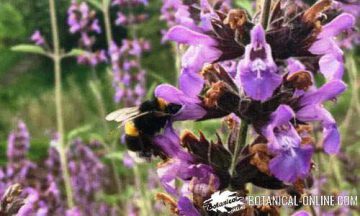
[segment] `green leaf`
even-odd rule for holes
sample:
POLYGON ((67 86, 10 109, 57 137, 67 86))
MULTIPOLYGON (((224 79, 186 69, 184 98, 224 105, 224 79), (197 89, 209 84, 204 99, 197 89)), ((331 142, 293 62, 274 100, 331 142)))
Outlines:
POLYGON ((95 7, 100 10, 102 9, 102 7, 101 3, 97 0, 86 0, 95 7))
POLYGON ((22 13, 14 6, 16 4, 6 3, 3 0, 0 4, 0 40, 7 39, 17 39, 23 36, 25 32, 25 29, 23 17, 22 13))
POLYGON ((92 127, 89 123, 88 125, 85 125, 81 127, 76 128, 70 131, 67 136, 68 140, 71 140, 75 138, 81 134, 89 131, 92 127))
POLYGON ((107 154, 106 153, 105 158, 111 159, 114 159, 122 161, 124 156, 124 153, 122 152, 112 152, 107 154))
POLYGON ((65 54, 65 57, 73 57, 82 55, 86 53, 86 51, 81 49, 72 49, 71 51, 65 54))
POLYGON ((20 52, 31 53, 45 55, 47 54, 43 48, 39 46, 35 45, 27 44, 22 44, 14 46, 10 49, 13 51, 20 52))
POLYGON ((253 7, 253 2, 248 0, 235 0, 234 4, 236 5, 234 6, 240 7, 244 9, 250 13, 251 14, 255 13, 254 12, 253 7))
POLYGON ((149 89, 148 90, 146 97, 147 99, 151 99, 153 96, 154 91, 157 85, 157 82, 153 82, 149 89))
POLYGON ((149 70, 147 71, 147 75, 148 75, 154 79, 161 83, 169 83, 167 80, 167 79, 153 71, 149 70))

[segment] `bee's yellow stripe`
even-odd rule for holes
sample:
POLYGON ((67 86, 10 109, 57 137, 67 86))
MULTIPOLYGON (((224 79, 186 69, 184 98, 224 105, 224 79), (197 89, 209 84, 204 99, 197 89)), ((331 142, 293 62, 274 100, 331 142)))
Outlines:
POLYGON ((159 105, 160 110, 163 111, 166 109, 168 103, 163 99, 161 98, 157 98, 159 105))
POLYGON ((135 125, 133 121, 130 121, 126 122, 124 127, 125 131, 125 134, 129 136, 139 136, 139 132, 137 128, 136 129, 135 125))

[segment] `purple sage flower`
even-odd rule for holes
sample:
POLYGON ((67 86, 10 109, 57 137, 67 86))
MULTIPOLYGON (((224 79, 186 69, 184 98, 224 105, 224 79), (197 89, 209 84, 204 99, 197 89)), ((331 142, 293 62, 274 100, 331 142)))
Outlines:
MULTIPOLYGON (((174 195, 179 195, 178 191, 172 183, 177 178, 181 179, 184 181, 188 181, 195 177, 197 178, 199 183, 209 183, 210 176, 215 176, 214 172, 210 166, 204 164, 196 163, 194 158, 187 152, 180 148, 180 140, 178 136, 171 126, 170 123, 165 129, 164 135, 157 135, 154 139, 154 144, 161 148, 166 155, 172 159, 159 166, 157 171, 160 179, 160 181, 167 192, 174 195)), ((218 179, 217 178, 215 185, 216 189, 219 185, 218 179)), ((186 188, 182 192, 190 190, 186 188)))
POLYGON ((320 71, 326 78, 328 80, 337 79, 341 79, 344 72, 344 68, 343 53, 336 42, 334 37, 338 35, 345 30, 350 29, 355 25, 355 20, 353 16, 347 13, 343 13, 338 16, 329 23, 323 26, 321 33, 317 37, 318 40, 312 44, 312 45, 309 49, 310 52, 317 55, 322 55, 319 61, 320 71))
POLYGON ((325 84, 320 88, 316 90, 308 92, 302 97, 299 99, 299 103, 300 109, 296 111, 296 118, 302 121, 308 122, 314 121, 318 121, 322 124, 323 128, 324 138, 323 142, 324 152, 331 154, 335 154, 339 151, 340 147, 340 134, 338 130, 337 125, 335 120, 329 112, 324 108, 322 104, 326 101, 334 99, 346 90, 346 84, 339 80, 334 80, 325 84))
POLYGON ((182 198, 181 196, 178 202, 179 215, 184 216, 199 216, 201 215, 198 211, 194 206, 193 204, 189 199, 189 198, 183 196, 182 198))
POLYGON ((276 155, 269 163, 269 168, 272 174, 279 179, 288 182, 293 182, 300 178, 304 178, 309 174, 311 158, 313 153, 313 147, 310 145, 301 145, 301 138, 290 121, 295 118, 295 112, 288 106, 284 105, 280 105, 275 112, 274 111, 269 122, 265 127, 263 131, 264 136, 268 139, 268 147, 270 151, 276 155))
POLYGON ((237 75, 239 84, 244 90, 246 94, 255 100, 265 101, 266 100, 273 95, 274 90, 281 84, 282 78, 278 73, 277 67, 272 57, 270 45, 266 43, 265 36, 265 31, 261 25, 256 25, 251 31, 251 44, 247 45, 245 49, 245 55, 244 59, 239 62, 237 75))

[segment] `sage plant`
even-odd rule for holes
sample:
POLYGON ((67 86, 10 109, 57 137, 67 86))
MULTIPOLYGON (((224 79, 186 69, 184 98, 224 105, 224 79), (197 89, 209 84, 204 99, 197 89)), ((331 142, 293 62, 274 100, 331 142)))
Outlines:
MULTIPOLYGON (((167 84, 158 85, 154 92, 155 97, 167 104, 177 105, 180 109, 167 120, 164 130, 150 138, 147 148, 154 148, 148 151, 164 161, 157 166, 158 177, 166 193, 158 193, 157 198, 167 204, 175 214, 188 216, 209 214, 203 204, 215 191, 228 189, 245 198, 248 194, 247 185, 251 184, 269 190, 283 190, 290 195, 300 196, 310 187, 313 176, 314 152, 319 151, 332 155, 339 153, 341 140, 336 121, 324 105, 327 101, 333 101, 348 88, 342 80, 344 73, 344 57, 335 37, 355 26, 355 16, 345 12, 333 13, 331 0, 320 0, 313 5, 299 4, 294 1, 277 1, 265 0, 260 10, 253 18, 243 8, 232 8, 222 9, 221 3, 212 5, 206 1, 186 1, 188 5, 174 5, 182 10, 183 20, 179 21, 163 11, 164 17, 171 18, 171 28, 164 34, 164 39, 189 46, 181 59, 181 71, 177 87, 167 84), (227 134, 217 134, 213 139, 205 136, 201 131, 196 134, 186 129, 180 136, 173 123, 177 121, 202 121, 226 117, 227 134), (313 135, 313 123, 320 123, 322 130, 322 141, 320 147, 315 143, 313 135), (235 73, 222 65, 229 61, 235 61, 236 67, 235 73), (316 78, 321 76, 325 79, 325 83, 317 83, 316 78), (182 181, 181 185, 174 184, 175 180, 182 181)), ((279 214, 281 206, 246 206, 241 213, 247 215, 279 214)), ((299 212, 294 215, 307 215, 307 212, 299 212)))
POLYGON ((145 93, 145 78, 146 72, 141 66, 139 61, 142 53, 150 49, 147 41, 139 40, 123 40, 121 45, 119 48, 114 42, 111 46, 109 52, 113 74, 113 86, 115 90, 114 101, 117 103, 121 102, 125 105, 129 106, 134 105, 138 105, 144 97, 145 93))
POLYGON ((99 24, 99 20, 96 17, 96 12, 90 9, 89 5, 85 2, 78 3, 76 0, 73 0, 68 10, 68 24, 70 28, 69 30, 71 34, 79 34, 80 36, 79 44, 79 48, 85 51, 85 52, 77 57, 78 63, 83 64, 87 64, 92 66, 96 66, 98 64, 107 60, 106 55, 104 50, 91 51, 96 39, 95 34, 101 34, 101 29, 99 24))
POLYGON ((128 30, 132 32, 133 39, 126 39, 122 40, 121 45, 117 45, 113 40, 109 48, 109 53, 113 75, 113 86, 115 91, 114 100, 117 103, 123 103, 125 106, 138 105, 145 96, 146 72, 141 65, 141 57, 143 53, 150 50, 150 46, 149 42, 143 39, 138 39, 136 32, 136 25, 142 22, 146 19, 146 14, 142 14, 134 13, 134 9, 135 9, 141 6, 145 6, 149 3, 146 1, 130 1, 112 0, 112 6, 119 8, 117 14, 116 25, 121 25, 128 28, 128 30))
POLYGON ((76 206, 71 208, 67 207, 65 196, 63 189, 63 173, 61 167, 61 163, 59 149, 59 137, 56 133, 50 143, 47 157, 39 161, 33 161, 27 158, 30 145, 30 134, 24 122, 19 121, 14 129, 9 135, 7 150, 7 155, 8 163, 4 166, 0 166, 0 184, 1 186, 0 195, 4 197, 9 197, 9 189, 19 193, 13 194, 13 199, 2 200, 2 205, 0 209, 0 213, 16 211, 18 216, 27 215, 98 215, 118 215, 118 209, 102 201, 96 201, 97 196, 110 188, 110 174, 106 165, 101 161, 103 149, 103 145, 96 141, 85 143, 79 139, 72 141, 67 152, 70 175, 71 185, 74 191, 74 199, 76 206))

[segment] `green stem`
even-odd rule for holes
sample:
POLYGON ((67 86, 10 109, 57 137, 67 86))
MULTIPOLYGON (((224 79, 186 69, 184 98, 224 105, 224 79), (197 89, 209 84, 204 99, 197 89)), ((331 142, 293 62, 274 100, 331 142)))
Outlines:
POLYGON ((263 4, 261 10, 261 17, 260 21, 264 29, 265 30, 266 30, 268 25, 270 12, 271 6, 271 0, 263 0, 263 4))
MULTIPOLYGON (((111 44, 113 41, 113 37, 111 27, 111 23, 109 7, 109 1, 107 0, 102 0, 102 11, 104 18, 105 31, 107 40, 108 49, 110 48, 111 44)), ((109 160, 111 164, 111 168, 113 171, 113 177, 116 185, 117 193, 119 193, 120 195, 121 189, 121 182, 119 174, 117 168, 116 163, 114 159, 109 160)), ((98 95, 97 98, 100 105, 100 111, 103 116, 102 118, 105 119, 105 112, 106 112, 104 104, 101 95, 98 95)), ((117 142, 113 141, 110 147, 108 152, 113 151, 115 151, 116 147, 116 143, 117 142)), ((108 128, 106 125, 106 132, 108 132, 108 128)), ((96 90, 97 88, 96 83, 95 86, 96 90)))
POLYGON ((55 92, 56 114, 57 128, 59 135, 59 151, 61 167, 64 182, 68 208, 72 208, 74 205, 73 197, 70 178, 66 154, 66 149, 64 135, 63 111, 62 102, 62 97, 61 74, 61 58, 59 37, 58 30, 56 13, 55 6, 55 0, 49 0, 49 5, 51 20, 51 26, 53 43, 54 51, 53 56, 55 76, 55 92))
POLYGON ((102 10, 104 17, 104 22, 106 35, 108 48, 110 48, 111 44, 113 41, 113 39, 111 27, 111 21, 110 16, 109 5, 107 0, 102 0, 102 10))
POLYGON ((233 155, 231 164, 230 171, 231 176, 234 176, 236 172, 236 165, 238 161, 239 155, 240 157, 241 149, 246 145, 248 127, 248 123, 244 121, 241 121, 240 129, 238 137, 238 142, 236 143, 233 155))
POLYGON ((101 83, 100 82, 99 78, 97 77, 95 69, 92 66, 93 80, 90 81, 90 84, 89 84, 92 91, 96 100, 97 104, 99 108, 99 114, 102 120, 103 126, 107 134, 109 131, 108 125, 106 119, 105 121, 106 113, 107 113, 102 95, 99 87, 101 83))
POLYGON ((139 168, 137 164, 135 164, 135 166, 133 168, 134 175, 134 179, 135 187, 139 189, 142 197, 140 204, 141 215, 144 216, 149 216, 153 215, 151 211, 151 204, 149 203, 150 199, 147 199, 148 195, 147 196, 147 191, 144 187, 143 189, 142 178, 141 173, 139 168))

